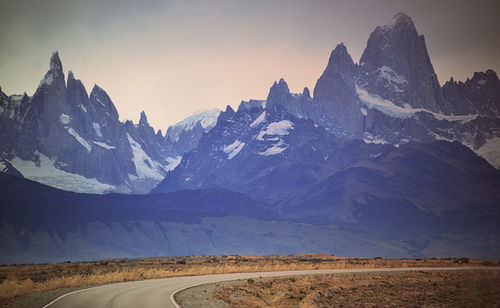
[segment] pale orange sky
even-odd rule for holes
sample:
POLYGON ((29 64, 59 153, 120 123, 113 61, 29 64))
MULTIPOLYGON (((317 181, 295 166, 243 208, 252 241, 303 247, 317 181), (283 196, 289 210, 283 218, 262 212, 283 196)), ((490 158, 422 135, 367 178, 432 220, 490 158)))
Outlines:
POLYGON ((145 110, 152 125, 163 130, 197 110, 217 107, 223 109, 227 104, 237 107, 240 101, 253 98, 264 99, 274 80, 284 77, 292 91, 300 93, 305 85, 312 90, 317 79, 325 67, 331 50, 340 42, 344 42, 356 63, 359 59, 371 31, 378 25, 388 23, 394 14, 403 11, 412 17, 420 33, 425 35, 430 55, 441 84, 452 76, 462 81, 475 72, 491 68, 498 72, 500 68, 500 24, 498 16, 500 6, 498 1, 421 1, 387 0, 374 1, 282 0, 228 0, 212 1, 196 0, 172 1, 150 0, 145 1, 1 0, 0 8, 0 85, 7 94, 27 92, 31 96, 47 69, 51 53, 58 49, 66 74, 69 69, 83 81, 89 92, 95 83, 107 91, 119 111, 121 119, 138 120, 140 111, 145 110))

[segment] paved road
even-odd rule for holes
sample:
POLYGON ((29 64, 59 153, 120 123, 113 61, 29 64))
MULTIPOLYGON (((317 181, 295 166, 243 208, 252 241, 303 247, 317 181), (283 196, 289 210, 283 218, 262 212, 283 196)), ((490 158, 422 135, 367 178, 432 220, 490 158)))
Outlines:
POLYGON ((444 267, 440 268, 389 268, 367 269, 342 269, 266 272, 225 274, 168 278, 120 283, 86 289, 81 290, 64 295, 45 306, 51 308, 63 307, 67 308, 78 307, 86 308, 93 307, 107 307, 134 308, 138 307, 145 308, 174 307, 179 307, 173 300, 173 295, 180 290, 193 286, 209 283, 241 279, 280 276, 321 274, 344 273, 377 272, 410 271, 421 270, 429 271, 436 270, 453 270, 478 269, 471 267, 451 268, 444 267))

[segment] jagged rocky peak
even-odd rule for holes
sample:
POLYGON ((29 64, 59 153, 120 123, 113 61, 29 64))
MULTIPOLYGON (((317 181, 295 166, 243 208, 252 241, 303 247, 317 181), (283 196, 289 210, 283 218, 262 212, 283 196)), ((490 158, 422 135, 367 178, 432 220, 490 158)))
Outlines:
POLYGON ((330 56, 328 64, 323 74, 332 74, 336 72, 343 71, 347 71, 352 69, 354 65, 352 58, 348 52, 346 47, 343 43, 339 43, 336 47, 332 52, 330 56))
POLYGON ((221 112, 218 118, 218 122, 223 121, 230 118, 236 113, 233 108, 229 105, 227 105, 225 111, 221 112))
MULTIPOLYGON (((468 77, 465 82, 467 84, 473 84, 477 86, 482 86, 486 85, 497 86, 500 82, 500 81, 497 74, 494 70, 490 69, 488 69, 485 71, 474 72, 474 73, 472 78, 468 77)), ((460 81, 456 81, 453 76, 445 83, 446 84, 442 87, 453 84, 457 85, 458 84, 464 84, 464 82, 460 81)))
POLYGON ((123 123, 125 127, 129 130, 133 130, 135 126, 132 120, 125 120, 123 123))
POLYGON ((50 68, 47 72, 44 77, 40 82, 39 87, 54 86, 58 88, 65 89, 65 80, 62 63, 60 59, 57 51, 52 54, 50 61, 50 68))
POLYGON ((67 100, 69 105, 73 106, 75 112, 80 114, 87 113, 87 109, 89 100, 88 94, 83 84, 80 80, 76 79, 72 71, 69 70, 67 80, 67 100))
POLYGON ((275 90, 287 92, 290 92, 288 86, 286 82, 283 78, 279 78, 281 79, 277 82, 276 81, 274 82, 272 88, 271 86, 271 91, 275 90))
POLYGON ((395 30, 399 31, 404 30, 415 31, 416 33, 416 29, 413 20, 406 14, 402 12, 398 12, 393 18, 390 23, 387 24, 381 27, 385 30, 395 30))
POLYGON ((70 70, 69 72, 68 70, 67 83, 67 87, 69 92, 71 87, 72 88, 77 87, 79 91, 83 91, 86 93, 87 93, 85 87, 84 87, 82 82, 74 76, 74 73, 70 70))
POLYGON ((329 59, 328 64, 323 73, 318 80, 314 89, 314 99, 320 101, 334 101, 341 98, 339 96, 349 95, 353 93, 354 89, 355 65, 344 44, 340 42, 332 52, 329 59))
POLYGON ((117 111, 116 108, 108 95, 105 90, 100 87, 96 84, 95 84, 91 92, 90 97, 91 102, 93 102, 94 106, 98 107, 98 109, 103 108, 108 112, 111 117, 117 120, 118 120, 119 116, 117 111))
POLYGON ((494 118, 500 115, 500 82, 495 71, 491 70, 487 70, 483 72, 475 72, 472 78, 467 78, 466 82, 457 82, 452 78, 443 85, 442 90, 444 99, 450 104, 453 115, 472 115, 477 114, 494 118))
POLYGON ((484 72, 475 72, 473 76, 472 81, 481 85, 486 85, 490 84, 494 86, 498 85, 499 81, 497 74, 494 70, 489 69, 484 72))
POLYGON ((59 55, 57 51, 54 51, 52 55, 50 61, 50 70, 55 71, 62 72, 63 70, 62 63, 60 59, 59 55))
POLYGON ((68 114, 69 110, 67 102, 66 87, 64 74, 62 68, 62 64, 57 51, 51 56, 49 69, 41 81, 34 95, 32 100, 34 108, 34 114, 33 116, 40 124, 34 124, 34 120, 32 123, 33 127, 36 125, 40 128, 41 134, 45 137, 52 133, 53 128, 51 127, 58 123, 58 119, 61 114, 68 114))
POLYGON ((287 84, 283 78, 282 78, 277 82, 275 81, 270 89, 267 99, 268 102, 273 103, 283 104, 288 102, 291 96, 290 91, 287 84))
POLYGON ((260 100, 252 99, 248 101, 241 101, 238 107, 238 112, 241 111, 248 110, 254 108, 265 108, 267 103, 267 101, 265 100, 260 100))
POLYGON ((358 96, 356 93, 356 81, 359 70, 353 61, 344 44, 340 43, 335 47, 330 56, 327 66, 315 85, 313 95, 315 101, 320 112, 316 111, 312 118, 321 123, 326 118, 330 118, 324 125, 333 129, 343 135, 356 135, 362 125, 362 119, 358 102, 358 96))
POLYGON ((155 132, 154 128, 149 125, 148 121, 148 117, 146 116, 146 112, 142 111, 139 119, 139 123, 137 126, 132 124, 128 125, 128 131, 132 136, 133 138, 138 137, 138 139, 142 140, 146 140, 149 142, 147 143, 151 145, 151 148, 155 148, 154 144, 155 142, 155 132))
POLYGON ((362 55, 360 63, 368 72, 374 71, 385 65, 400 73, 409 73, 408 67, 410 60, 409 56, 417 56, 411 52, 413 48, 418 48, 414 52, 419 52, 423 47, 426 54, 427 53, 423 36, 419 36, 413 22, 410 17, 403 13, 398 13, 389 24, 382 26, 377 26, 371 34, 367 43, 367 46, 362 55), (396 53, 400 51, 400 56, 396 53))
POLYGON ((95 83, 93 89, 92 87, 91 95, 89 96, 94 97, 105 97, 109 98, 107 94, 104 89, 103 89, 99 86, 96 84, 95 83))
POLYGON ((74 74, 70 69, 68 72, 68 76, 67 78, 69 83, 69 80, 75 80, 76 78, 75 79, 74 74))
POLYGON ((229 105, 227 105, 225 111, 225 113, 230 114, 234 114, 235 112, 233 108, 229 105))
POLYGON ((310 91, 308 87, 304 87, 303 91, 302 96, 307 99, 311 99, 310 92, 310 91))
POLYGON ((450 113, 450 108, 442 98, 439 83, 429 56, 423 35, 419 35, 411 18, 403 13, 398 13, 388 25, 375 27, 368 40, 367 45, 361 57, 360 66, 368 75, 365 84, 369 91, 391 101, 398 106, 409 106, 415 108, 424 108, 435 112, 450 113))
POLYGON ((279 78, 281 79, 277 82, 275 81, 272 86, 270 90, 270 94, 273 92, 279 92, 290 93, 288 86, 288 85, 284 79, 283 78, 279 78))
POLYGON ((139 126, 149 126, 149 125, 145 111, 142 111, 140 114, 139 126))
POLYGON ((142 131, 142 135, 144 135, 140 137, 148 138, 152 139, 155 135, 154 128, 150 126, 145 112, 143 110, 140 115, 140 117, 138 125, 139 130, 142 131))

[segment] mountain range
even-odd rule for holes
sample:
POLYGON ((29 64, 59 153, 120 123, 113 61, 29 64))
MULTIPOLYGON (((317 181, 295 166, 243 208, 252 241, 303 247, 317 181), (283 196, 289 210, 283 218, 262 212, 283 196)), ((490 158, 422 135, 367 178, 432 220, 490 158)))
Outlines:
POLYGON ((284 215, 291 215, 296 209, 303 218, 310 215, 325 220, 355 222, 364 206, 373 207, 371 199, 393 200, 410 205, 420 211, 436 214, 481 203, 500 206, 499 185, 493 179, 498 177, 500 122, 498 111, 500 107, 500 81, 492 70, 474 74, 473 78, 464 83, 448 82, 440 88, 427 52, 424 37, 418 34, 412 21, 406 14, 397 14, 389 25, 377 27, 371 34, 359 65, 354 64, 344 44, 340 44, 333 50, 325 70, 318 80, 312 98, 307 88, 300 94, 291 94, 284 79, 274 83, 266 100, 243 102, 235 112, 230 106, 221 114, 215 127, 201 138, 197 148, 185 154, 178 167, 167 173, 166 178, 152 191, 167 192, 183 189, 200 189, 222 187, 244 193, 280 208, 284 215))
POLYGON ((108 255, 130 256, 221 253, 251 254, 317 252, 364 256, 405 257, 438 256, 466 256, 498 258, 500 242, 500 82, 495 71, 477 72, 463 83, 452 78, 441 86, 431 63, 424 36, 419 34, 411 18, 399 12, 389 24, 377 27, 371 34, 358 64, 354 63, 344 44, 337 44, 312 92, 306 87, 302 93, 291 93, 283 78, 273 84, 266 99, 243 101, 236 110, 229 106, 222 112, 215 110, 199 113, 169 128, 165 136, 153 130, 143 112, 138 125, 119 121, 116 109, 104 91, 96 86, 88 97, 82 84, 70 72, 66 83, 57 53, 52 56, 51 67, 33 97, 2 95, 0 136, 5 185, 10 197, 3 207, 2 234, 10 243, 2 247, 3 260, 28 260, 27 256, 35 253, 49 260, 104 257, 109 243, 108 255), (23 201, 20 196, 26 188, 45 196, 49 190, 51 209, 71 211, 72 228, 65 229, 64 222, 49 215, 35 228, 23 216, 45 206, 34 199, 23 201), (146 195, 83 195, 57 190, 28 181, 21 176, 52 186, 77 192, 152 192, 146 195), (123 235, 123 242, 111 244, 115 233, 123 235), (78 238, 78 246, 71 246, 67 237, 78 238), (81 219, 75 214, 88 210, 90 214, 81 219), (37 246, 37 237, 42 237, 46 247, 37 246), (102 242, 91 236, 97 232, 103 234, 102 242), (98 253, 86 255, 81 246, 98 253), (181 234, 199 234, 203 235, 185 237, 181 234), (161 246, 169 241, 176 245, 161 246), (57 256, 52 253, 59 246, 57 256))
POLYGON ((121 122, 117 111, 111 99, 103 89, 95 85, 89 95, 80 80, 70 71, 66 81, 58 52, 50 58, 50 68, 41 81, 34 95, 30 97, 26 94, 8 96, 0 90, 0 142, 2 146, 0 153, 1 160, 10 164, 24 176, 48 185, 71 191, 90 193, 120 192, 127 193, 147 193, 163 178, 167 171, 175 168, 184 153, 195 147, 201 135, 213 126, 220 111, 215 109, 197 113, 168 129, 168 133, 164 136, 160 130, 156 131, 149 125, 145 112, 141 112, 139 123, 135 124, 130 121, 121 122))

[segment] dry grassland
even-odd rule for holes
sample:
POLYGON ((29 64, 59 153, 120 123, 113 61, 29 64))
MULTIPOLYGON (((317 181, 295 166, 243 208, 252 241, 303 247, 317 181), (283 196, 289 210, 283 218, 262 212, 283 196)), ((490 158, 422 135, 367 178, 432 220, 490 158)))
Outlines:
POLYGON ((494 270, 465 270, 456 272, 427 272, 423 271, 387 273, 367 273, 324 275, 281 278, 250 279, 237 283, 217 286, 213 293, 213 299, 222 300, 225 305, 220 305, 236 308, 261 308, 268 307, 283 308, 350 307, 500 307, 500 271, 494 270))
POLYGON ((89 262, 25 265, 18 265, 0 266, 0 304, 8 302, 12 298, 27 294, 52 290, 60 288, 85 286, 90 285, 148 279, 193 275, 203 275, 225 273, 290 270, 366 268, 395 267, 490 266, 498 266, 498 262, 475 259, 390 259, 376 258, 372 259, 339 257, 331 255, 317 254, 306 255, 246 256, 202 256, 180 257, 165 257, 134 259, 113 259, 89 262))

